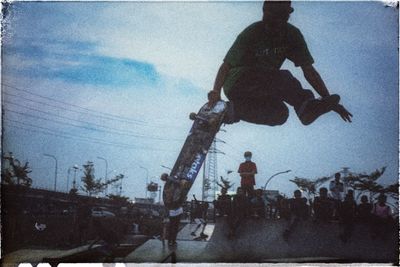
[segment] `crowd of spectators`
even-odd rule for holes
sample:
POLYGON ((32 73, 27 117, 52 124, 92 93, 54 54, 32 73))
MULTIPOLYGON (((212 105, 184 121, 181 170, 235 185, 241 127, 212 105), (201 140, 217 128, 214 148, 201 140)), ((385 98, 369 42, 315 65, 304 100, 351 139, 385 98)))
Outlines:
POLYGON ((386 195, 381 194, 377 197, 375 202, 370 202, 366 195, 362 195, 359 203, 356 202, 353 190, 349 190, 344 194, 343 186, 340 182, 340 176, 336 176, 335 180, 330 185, 330 194, 327 187, 323 187, 319 188, 319 193, 312 199, 305 198, 300 190, 294 191, 292 198, 287 198, 280 195, 273 200, 266 201, 263 195, 263 190, 259 189, 254 190, 253 194, 247 196, 242 188, 238 187, 235 195, 228 195, 226 190, 221 190, 221 193, 214 204, 216 209, 217 216, 224 217, 228 217, 229 233, 229 237, 234 237, 239 226, 247 219, 280 219, 287 222, 287 226, 283 234, 283 238, 287 240, 295 229, 297 225, 300 221, 309 220, 317 224, 332 223, 340 223, 342 231, 339 237, 343 242, 347 242, 352 236, 353 231, 356 224, 366 225, 370 232, 372 238, 383 237, 392 229, 395 223, 390 206, 386 203, 387 199, 386 195))

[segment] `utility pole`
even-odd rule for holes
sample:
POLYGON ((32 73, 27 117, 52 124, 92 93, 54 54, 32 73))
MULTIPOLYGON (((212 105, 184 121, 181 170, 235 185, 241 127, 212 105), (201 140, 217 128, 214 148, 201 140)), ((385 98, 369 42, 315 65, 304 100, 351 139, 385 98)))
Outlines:
POLYGON ((204 167, 203 178, 203 201, 207 201, 207 200, 210 196, 210 195, 209 191, 212 190, 212 200, 215 200, 216 196, 218 177, 218 175, 217 154, 226 154, 223 152, 218 150, 216 145, 217 141, 219 142, 223 142, 223 141, 215 138, 212 143, 207 156, 207 166, 206 163, 204 167))

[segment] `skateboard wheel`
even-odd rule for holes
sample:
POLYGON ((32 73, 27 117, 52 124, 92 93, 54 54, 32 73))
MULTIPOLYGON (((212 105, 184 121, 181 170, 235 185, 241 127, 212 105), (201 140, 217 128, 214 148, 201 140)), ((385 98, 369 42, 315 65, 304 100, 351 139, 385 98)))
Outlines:
POLYGON ((197 115, 197 114, 193 112, 191 113, 190 113, 189 117, 191 120, 195 120, 197 115))

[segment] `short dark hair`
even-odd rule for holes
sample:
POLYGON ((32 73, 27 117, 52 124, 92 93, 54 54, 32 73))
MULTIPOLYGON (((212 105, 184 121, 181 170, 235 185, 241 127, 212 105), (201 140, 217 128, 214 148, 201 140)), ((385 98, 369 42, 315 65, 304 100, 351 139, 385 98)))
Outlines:
POLYGON ((291 7, 291 1, 281 1, 265 0, 263 4, 263 12, 267 11, 265 10, 269 10, 272 12, 278 14, 286 15, 291 13, 295 10, 291 7))
POLYGON ((322 187, 318 190, 321 192, 327 193, 328 191, 326 187, 322 187))

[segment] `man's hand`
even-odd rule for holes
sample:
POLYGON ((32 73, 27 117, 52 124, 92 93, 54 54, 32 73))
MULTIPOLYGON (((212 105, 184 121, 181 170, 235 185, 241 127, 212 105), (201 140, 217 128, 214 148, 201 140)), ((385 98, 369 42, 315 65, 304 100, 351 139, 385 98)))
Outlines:
POLYGON ((352 122, 350 118, 354 116, 342 105, 339 104, 332 110, 339 114, 344 121, 348 122, 352 122))
POLYGON ((214 106, 216 102, 217 103, 220 99, 221 100, 220 94, 221 93, 215 90, 211 90, 208 94, 208 100, 209 106, 214 106))

